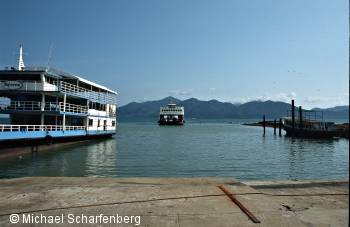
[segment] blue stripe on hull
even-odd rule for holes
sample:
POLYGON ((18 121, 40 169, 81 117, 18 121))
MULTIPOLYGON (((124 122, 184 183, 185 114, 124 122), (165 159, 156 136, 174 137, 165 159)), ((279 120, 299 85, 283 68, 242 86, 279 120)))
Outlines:
POLYGON ((53 138, 62 138, 66 137, 85 136, 101 135, 110 134, 115 134, 115 130, 105 130, 107 131, 99 130, 91 130, 87 131, 83 130, 68 130, 66 131, 47 131, 49 132, 43 131, 24 131, 0 132, 0 141, 12 140, 23 139, 41 139, 47 137, 45 136, 50 136, 53 138))
POLYGON ((75 136, 82 136, 86 135, 86 131, 84 130, 70 130, 66 131, 50 131, 46 134, 54 138, 58 137, 75 136))
POLYGON ((46 137, 47 133, 44 131, 14 131, 10 132, 0 132, 0 140, 2 141, 6 140, 23 139, 37 139, 46 137))

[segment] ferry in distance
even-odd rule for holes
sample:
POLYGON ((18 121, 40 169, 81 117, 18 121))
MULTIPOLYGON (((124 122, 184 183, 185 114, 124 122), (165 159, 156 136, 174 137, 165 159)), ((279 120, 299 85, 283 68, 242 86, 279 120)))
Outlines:
POLYGON ((9 117, 6 124, 0 124, 0 147, 13 144, 19 145, 48 144, 73 140, 81 140, 99 137, 109 137, 116 134, 117 92, 73 74, 68 73, 48 67, 26 67, 23 62, 22 49, 22 44, 20 48, 18 62, 18 68, 12 67, 0 70, 0 95, 1 99, 0 114, 5 114, 9 117))
POLYGON ((175 105, 177 104, 169 104, 165 107, 160 107, 160 111, 159 122, 158 120, 159 125, 182 125, 185 123, 184 118, 184 107, 179 107, 175 105))

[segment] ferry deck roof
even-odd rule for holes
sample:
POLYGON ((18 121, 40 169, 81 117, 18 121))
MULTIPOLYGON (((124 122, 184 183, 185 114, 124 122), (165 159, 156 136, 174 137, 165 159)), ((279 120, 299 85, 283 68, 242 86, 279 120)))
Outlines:
POLYGON ((1 70, 0 73, 1 75, 1 72, 22 72, 44 72, 59 79, 75 79, 82 82, 93 86, 109 92, 115 94, 117 94, 117 92, 110 89, 104 86, 88 80, 74 74, 62 71, 61 70, 49 67, 44 67, 38 66, 40 67, 26 67, 25 70, 21 71, 15 70, 1 70))

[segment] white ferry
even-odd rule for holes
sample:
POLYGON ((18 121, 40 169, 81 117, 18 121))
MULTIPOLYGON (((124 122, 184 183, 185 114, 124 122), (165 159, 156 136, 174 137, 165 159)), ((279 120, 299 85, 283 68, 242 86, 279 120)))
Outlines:
POLYGON ((0 124, 0 148, 5 144, 14 144, 16 141, 16 146, 22 143, 29 144, 38 144, 43 143, 48 144, 72 140, 78 140, 99 137, 110 137, 116 133, 117 92, 72 74, 46 67, 25 67, 22 55, 22 46, 21 44, 18 62, 18 68, 13 67, 0 70, 0 96, 1 98, 0 113, 9 115, 8 124, 0 124))
POLYGON ((184 120, 184 107, 177 107, 176 104, 169 104, 165 107, 160 107, 160 113, 159 122, 158 120, 159 125, 183 125, 185 121, 184 120))

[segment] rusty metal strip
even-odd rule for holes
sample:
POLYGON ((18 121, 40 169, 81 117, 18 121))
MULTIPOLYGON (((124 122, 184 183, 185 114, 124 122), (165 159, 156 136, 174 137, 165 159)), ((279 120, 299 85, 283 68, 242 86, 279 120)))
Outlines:
POLYGON ((222 185, 217 187, 227 195, 231 200, 234 203, 245 213, 252 222, 257 223, 261 223, 260 220, 255 217, 240 201, 231 193, 223 186, 222 185))

